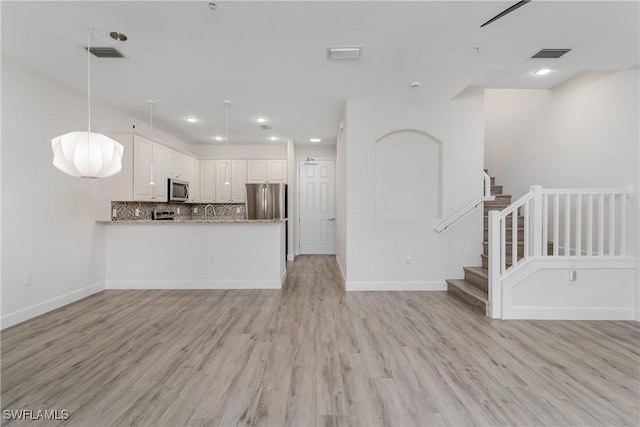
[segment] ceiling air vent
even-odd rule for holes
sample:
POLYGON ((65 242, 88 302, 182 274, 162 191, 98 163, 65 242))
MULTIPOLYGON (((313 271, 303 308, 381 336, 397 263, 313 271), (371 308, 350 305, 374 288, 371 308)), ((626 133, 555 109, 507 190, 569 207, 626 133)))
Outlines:
POLYGON ((362 50, 362 46, 346 46, 342 47, 327 47, 327 59, 332 60, 356 60, 360 58, 362 50))
POLYGON ((271 126, 267 124, 261 124, 260 127, 262 130, 270 130, 271 128, 271 126))
POLYGON ((542 49, 531 57, 532 58, 536 58, 555 59, 559 58, 572 50, 570 49, 542 49))
MULTIPOLYGON (((124 58, 124 56, 121 52, 116 49, 112 47, 90 47, 90 52, 99 58, 124 58)), ((87 49, 87 47, 84 48, 87 49)))

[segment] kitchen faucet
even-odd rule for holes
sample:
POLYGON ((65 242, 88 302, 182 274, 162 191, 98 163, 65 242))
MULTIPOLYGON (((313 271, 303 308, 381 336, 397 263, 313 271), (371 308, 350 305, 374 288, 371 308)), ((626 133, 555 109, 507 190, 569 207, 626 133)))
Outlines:
POLYGON ((213 215, 211 216, 215 217, 216 216, 215 209, 214 205, 210 204, 209 204, 205 206, 204 213, 204 219, 206 222, 207 218, 207 210, 210 206, 211 207, 213 215))

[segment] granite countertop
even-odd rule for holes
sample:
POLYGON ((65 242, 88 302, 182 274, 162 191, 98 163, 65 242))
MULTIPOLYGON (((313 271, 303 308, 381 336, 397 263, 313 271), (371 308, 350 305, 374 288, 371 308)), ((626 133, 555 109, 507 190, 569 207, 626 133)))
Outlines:
POLYGON ((99 220, 95 223, 102 224, 219 224, 242 223, 279 223, 286 222, 288 219, 274 219, 252 220, 242 218, 230 217, 215 217, 217 218, 204 220, 203 219, 183 220, 153 220, 149 219, 133 220, 99 220))

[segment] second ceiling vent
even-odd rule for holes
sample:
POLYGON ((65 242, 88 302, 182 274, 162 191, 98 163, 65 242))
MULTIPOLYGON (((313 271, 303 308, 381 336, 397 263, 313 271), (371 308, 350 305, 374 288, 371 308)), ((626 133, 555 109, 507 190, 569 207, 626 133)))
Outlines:
POLYGON ((327 47, 327 60, 356 60, 360 58, 362 50, 362 46, 345 46, 341 47, 327 47))
POLYGON ((556 59, 561 57, 570 51, 572 50, 570 49, 542 49, 531 57, 532 58, 556 59))

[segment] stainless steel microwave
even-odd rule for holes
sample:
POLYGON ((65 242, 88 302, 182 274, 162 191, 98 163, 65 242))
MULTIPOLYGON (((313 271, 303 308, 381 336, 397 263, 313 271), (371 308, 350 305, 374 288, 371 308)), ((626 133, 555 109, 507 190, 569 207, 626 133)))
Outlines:
POLYGON ((168 202, 185 202, 189 200, 189 183, 185 181, 182 181, 169 178, 168 181, 168 202))

